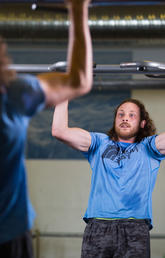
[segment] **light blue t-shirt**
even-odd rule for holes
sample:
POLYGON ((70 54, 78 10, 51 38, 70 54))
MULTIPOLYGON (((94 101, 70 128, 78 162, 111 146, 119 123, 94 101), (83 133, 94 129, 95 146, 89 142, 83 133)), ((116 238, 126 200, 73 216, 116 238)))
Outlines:
POLYGON ((35 213, 29 200, 27 189, 27 184, 24 160, 24 151, 27 129, 31 117, 45 106, 45 96, 36 77, 28 75, 22 75, 10 84, 6 93, 0 94, 0 243, 6 242, 19 236, 32 227, 33 222, 35 215, 35 213))
POLYGON ((165 159, 165 155, 160 154, 155 145, 155 139, 156 135, 144 138, 140 143, 129 144, 125 143, 112 141, 107 135, 100 133, 91 133, 91 145, 88 152, 84 153, 88 160, 92 169, 91 188, 88 205, 84 218, 86 222, 89 218, 127 218, 148 219, 152 221, 152 194, 161 160, 165 159))

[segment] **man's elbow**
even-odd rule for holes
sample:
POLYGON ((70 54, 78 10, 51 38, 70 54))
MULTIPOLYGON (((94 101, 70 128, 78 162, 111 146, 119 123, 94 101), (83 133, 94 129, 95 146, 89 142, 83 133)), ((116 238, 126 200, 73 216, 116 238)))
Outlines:
POLYGON ((92 79, 90 80, 86 80, 86 82, 82 85, 81 89, 82 87, 82 90, 84 93, 85 94, 89 93, 91 91, 93 84, 93 80, 92 79))
POLYGON ((52 136, 60 140, 62 139, 62 135, 63 135, 62 131, 59 129, 52 128, 52 136))
POLYGON ((81 76, 83 77, 81 77, 76 80, 76 79, 75 77, 71 83, 71 87, 75 88, 79 93, 79 95, 84 95, 90 92, 92 88, 93 82, 94 81, 90 78, 88 78, 81 76))
POLYGON ((80 96, 88 94, 91 90, 92 89, 92 85, 83 85, 85 86, 81 86, 79 89, 79 94, 80 96))

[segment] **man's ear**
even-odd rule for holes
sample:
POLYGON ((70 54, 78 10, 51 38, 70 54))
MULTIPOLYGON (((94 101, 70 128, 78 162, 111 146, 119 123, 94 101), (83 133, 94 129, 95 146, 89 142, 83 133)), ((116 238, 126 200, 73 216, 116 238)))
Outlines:
POLYGON ((142 120, 140 124, 140 127, 143 128, 144 128, 146 124, 146 120, 142 120))

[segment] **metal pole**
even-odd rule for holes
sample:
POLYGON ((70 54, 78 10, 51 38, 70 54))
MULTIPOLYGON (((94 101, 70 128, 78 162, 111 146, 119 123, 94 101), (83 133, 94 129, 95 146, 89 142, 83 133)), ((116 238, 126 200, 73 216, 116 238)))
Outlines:
MULTIPOLYGON (((38 230, 36 230, 35 233, 34 237, 38 238, 43 237, 48 237, 63 238, 81 238, 83 237, 83 233, 70 233, 66 232, 62 233, 58 232, 41 232, 38 230)), ((165 239, 165 234, 151 234, 151 239, 165 239)), ((36 246, 39 247, 39 245, 36 246)), ((39 256, 36 257, 39 258, 39 256)))
MULTIPOLYGON (((150 75, 150 76, 158 78, 159 75, 164 77, 165 79, 165 64, 163 63, 154 62, 150 61, 139 61, 141 62, 136 62, 122 63, 118 65, 98 64, 94 64, 93 67, 93 73, 96 74, 118 73, 125 74, 139 74, 150 75)), ((9 69, 13 69, 17 71, 18 72, 32 73, 49 72, 53 71, 62 72, 66 71, 67 66, 67 62, 61 61, 63 62, 58 62, 54 64, 46 64, 42 65, 36 64, 13 64, 9 66, 9 69)))
POLYGON ((40 231, 38 230, 35 231, 36 243, 36 258, 40 258, 40 231))

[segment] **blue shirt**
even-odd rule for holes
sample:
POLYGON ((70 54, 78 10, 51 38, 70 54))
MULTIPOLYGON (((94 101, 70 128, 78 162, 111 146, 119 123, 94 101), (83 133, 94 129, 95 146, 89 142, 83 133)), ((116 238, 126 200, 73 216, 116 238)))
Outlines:
POLYGON ((89 218, 127 218, 148 219, 152 221, 152 193, 155 183, 158 170, 162 159, 165 159, 165 155, 160 154, 155 145, 155 139, 156 135, 144 138, 140 143, 127 144, 113 141, 107 135, 99 133, 91 133, 91 145, 88 151, 85 155, 87 157, 92 169, 91 188, 87 209, 84 218, 85 221, 89 218))
POLYGON ((29 230, 32 226, 35 215, 34 211, 29 200, 27 189, 27 184, 24 160, 24 151, 27 128, 31 117, 45 106, 45 96, 36 77, 27 75, 20 76, 7 87, 6 93, 0 94, 0 243, 6 242, 22 234, 27 230, 29 230))

